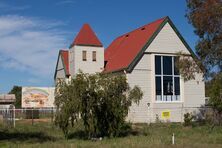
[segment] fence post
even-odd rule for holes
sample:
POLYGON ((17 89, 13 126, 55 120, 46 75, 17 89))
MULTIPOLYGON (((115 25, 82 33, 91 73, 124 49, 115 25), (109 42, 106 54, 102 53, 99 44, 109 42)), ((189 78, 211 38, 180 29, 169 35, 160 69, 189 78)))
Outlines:
POLYGON ((51 117, 52 115, 51 119, 51 123, 53 123, 54 113, 53 107, 50 109, 52 109, 51 112, 51 117))
POLYGON ((32 109, 32 126, 34 121, 33 120, 34 120, 33 117, 33 107, 32 109))
POLYGON ((173 132, 172 139, 172 143, 174 146, 175 142, 175 137, 173 132))
POLYGON ((15 106, 13 104, 13 126, 15 129, 15 106))

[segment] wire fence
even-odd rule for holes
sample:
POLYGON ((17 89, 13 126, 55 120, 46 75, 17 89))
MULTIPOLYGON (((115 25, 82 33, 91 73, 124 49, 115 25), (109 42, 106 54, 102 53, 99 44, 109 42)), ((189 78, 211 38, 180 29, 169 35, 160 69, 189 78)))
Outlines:
MULTIPOLYGON (((144 109, 142 107, 141 110, 135 110, 131 109, 128 115, 127 120, 132 122, 135 123, 143 123, 166 122, 183 122, 184 120, 184 114, 189 113, 190 113, 195 116, 197 120, 206 118, 208 116, 212 116, 212 109, 209 107, 187 107, 155 108, 150 108, 152 107, 144 109)), ((45 122, 49 122, 53 123, 53 122, 55 118, 56 108, 49 108, 37 109, 33 108, 23 109, 14 109, 10 108, 6 109, 1 109, 0 107, 0 123, 2 123, 7 126, 11 126, 11 127, 15 126, 15 121, 24 120, 26 120, 33 124, 40 121, 45 122)))
POLYGON ((36 109, 32 108, 24 109, 19 109, 3 108, 5 109, 0 109, 0 123, 1 123, 6 126, 15 127, 15 121, 24 120, 30 121, 31 124, 35 124, 33 123, 39 121, 46 122, 53 122, 56 110, 55 108, 43 109, 36 109))

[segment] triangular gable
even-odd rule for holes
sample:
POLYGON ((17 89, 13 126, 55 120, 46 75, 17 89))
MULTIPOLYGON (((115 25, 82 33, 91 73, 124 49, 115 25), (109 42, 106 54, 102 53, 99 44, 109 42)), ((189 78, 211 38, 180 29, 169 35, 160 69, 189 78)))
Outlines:
POLYGON ((75 45, 86 46, 96 46, 100 47, 104 46, 102 44, 92 29, 89 24, 84 24, 80 31, 77 35, 70 47, 70 48, 75 45))
MULTIPOLYGON (((154 33, 151 38, 147 41, 146 45, 142 48, 138 55, 136 55, 136 56, 129 66, 126 69, 127 72, 131 72, 136 65, 142 57, 147 48, 148 48, 157 36, 164 26, 168 23, 169 23, 169 24, 172 28, 181 41, 188 50, 193 58, 196 60, 198 60, 198 59, 194 52, 193 51, 182 36, 177 29, 173 23, 170 19, 169 17, 166 17, 164 21, 162 22, 158 28, 154 33)), ((177 51, 180 52, 180 51, 181 50, 177 51)))
POLYGON ((186 46, 184 44, 178 36, 177 34, 169 23, 167 22, 155 38, 146 50, 145 52, 152 53, 161 53, 174 54, 180 52, 184 54, 190 55, 190 53, 186 46))
POLYGON ((63 64, 65 67, 65 72, 67 76, 70 75, 69 70, 69 52, 67 51, 61 51, 61 55, 63 63, 63 64))
POLYGON ((145 51, 150 45, 165 25, 166 23, 170 24, 177 35, 189 51, 194 57, 196 57, 195 55, 189 46, 185 41, 169 18, 170 17, 165 17, 163 18, 155 21, 147 25, 141 27, 133 31, 116 38, 106 50, 105 53, 105 60, 106 64, 105 68, 105 72, 114 72, 118 71, 125 70, 130 73, 142 57, 145 51))
POLYGON ((65 76, 68 77, 70 75, 69 70, 69 60, 68 51, 62 50, 60 50, 59 53, 56 66, 55 72, 54 79, 56 78, 57 72, 62 70, 63 71, 65 76))

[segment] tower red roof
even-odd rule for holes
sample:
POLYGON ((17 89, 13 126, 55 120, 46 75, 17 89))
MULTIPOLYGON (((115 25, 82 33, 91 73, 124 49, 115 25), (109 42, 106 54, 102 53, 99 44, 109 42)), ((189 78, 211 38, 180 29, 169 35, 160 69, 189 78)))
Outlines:
POLYGON ((101 47, 103 46, 102 44, 92 29, 89 24, 84 24, 80 31, 71 45, 71 47, 75 45, 93 46, 97 46, 101 47))

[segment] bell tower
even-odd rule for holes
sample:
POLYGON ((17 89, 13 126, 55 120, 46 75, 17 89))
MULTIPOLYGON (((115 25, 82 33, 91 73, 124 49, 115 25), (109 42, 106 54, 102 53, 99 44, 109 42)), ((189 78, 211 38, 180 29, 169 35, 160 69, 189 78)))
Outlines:
POLYGON ((104 48, 102 44, 92 29, 89 24, 84 24, 71 45, 69 51, 69 61, 70 71, 71 77, 79 72, 79 69, 85 73, 90 73, 90 74, 102 71, 104 66, 104 48))

